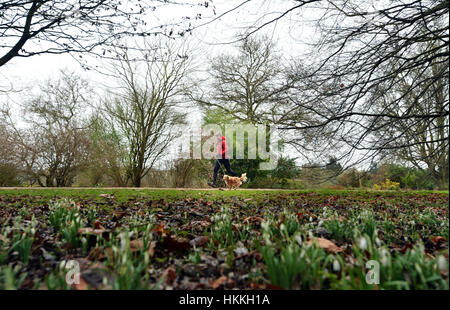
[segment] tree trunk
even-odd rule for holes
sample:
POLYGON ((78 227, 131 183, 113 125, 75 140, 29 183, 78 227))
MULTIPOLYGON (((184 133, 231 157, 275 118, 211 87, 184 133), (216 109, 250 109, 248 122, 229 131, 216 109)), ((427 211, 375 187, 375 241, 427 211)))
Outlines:
POLYGON ((142 174, 138 173, 134 176, 134 178, 133 183, 134 187, 141 187, 141 177, 140 175, 142 174))

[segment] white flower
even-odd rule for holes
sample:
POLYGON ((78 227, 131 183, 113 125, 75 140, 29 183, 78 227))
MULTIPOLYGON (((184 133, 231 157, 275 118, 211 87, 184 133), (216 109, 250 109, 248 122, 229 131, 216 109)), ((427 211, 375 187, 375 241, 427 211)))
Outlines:
POLYGON ((335 272, 339 272, 340 270, 340 265, 339 261, 335 259, 333 262, 333 269, 335 272))
POLYGON ((301 246, 302 244, 302 238, 300 234, 296 234, 298 235, 294 235, 296 236, 294 237, 297 243, 301 246))
POLYGON ((448 263, 444 256, 443 255, 439 255, 437 260, 438 264, 438 269, 439 267, 440 271, 446 271, 448 268, 448 263))
POLYGON ((366 250, 367 248, 367 240, 363 237, 361 237, 358 242, 359 248, 363 250, 366 250))
POLYGON ((321 227, 323 225, 323 221, 321 219, 318 224, 318 227, 321 227))
POLYGON ((127 247, 127 241, 125 235, 121 235, 120 241, 120 245, 121 251, 125 251, 127 247))
POLYGON ((313 220, 313 219, 310 215, 309 220, 311 223, 313 220))
POLYGON ((383 266, 387 266, 389 263, 389 253, 387 249, 382 249, 381 254, 382 257, 381 262, 383 266))
POLYGON ((64 260, 60 262, 60 267, 59 265, 60 269, 64 269, 65 267, 66 261, 64 260))
POLYGON ((266 235, 264 236, 265 242, 265 243, 267 246, 271 246, 272 244, 272 242, 270 240, 268 235, 266 235))
POLYGON ((269 223, 267 221, 263 221, 261 224, 262 229, 265 231, 269 230, 269 223))
POLYGON ((301 260, 305 255, 305 251, 302 249, 300 254, 299 257, 301 260))
POLYGON ((286 230, 286 226, 283 224, 281 224, 280 227, 280 231, 285 231, 286 230))
POLYGON ((381 246, 381 241, 378 237, 375 239, 375 243, 376 241, 377 246, 381 246))

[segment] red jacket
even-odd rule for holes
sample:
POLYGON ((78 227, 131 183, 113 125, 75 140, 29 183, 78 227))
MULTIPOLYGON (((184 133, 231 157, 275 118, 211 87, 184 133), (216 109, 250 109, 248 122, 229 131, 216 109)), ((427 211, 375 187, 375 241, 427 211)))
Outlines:
POLYGON ((228 150, 229 152, 228 146, 226 142, 226 138, 223 136, 222 135, 222 140, 220 144, 218 145, 217 152, 217 157, 225 159, 225 158, 229 158, 228 154, 227 156, 228 150))

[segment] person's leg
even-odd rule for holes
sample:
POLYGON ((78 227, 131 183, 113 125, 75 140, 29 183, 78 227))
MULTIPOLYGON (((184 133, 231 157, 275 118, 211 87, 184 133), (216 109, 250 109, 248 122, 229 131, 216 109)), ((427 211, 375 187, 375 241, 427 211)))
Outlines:
POLYGON ((222 159, 222 163, 226 169, 229 174, 233 176, 237 176, 236 175, 232 169, 231 168, 230 163, 230 159, 222 159))
POLYGON ((216 183, 216 182, 218 171, 220 167, 219 160, 216 160, 214 167, 213 182, 214 186, 216 183))

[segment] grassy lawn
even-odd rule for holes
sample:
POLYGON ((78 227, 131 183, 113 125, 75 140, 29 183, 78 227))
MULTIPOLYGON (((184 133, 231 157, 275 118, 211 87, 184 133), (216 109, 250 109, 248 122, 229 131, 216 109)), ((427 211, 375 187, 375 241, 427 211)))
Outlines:
POLYGON ((331 190, 305 191, 285 190, 281 191, 245 190, 232 191, 212 190, 134 189, 0 189, 0 288, 51 289, 279 289, 448 289, 448 245, 449 229, 448 210, 449 192, 415 191, 373 191, 331 190), (80 279, 78 284, 65 281, 68 274, 80 279))

